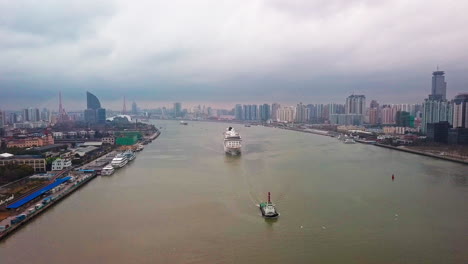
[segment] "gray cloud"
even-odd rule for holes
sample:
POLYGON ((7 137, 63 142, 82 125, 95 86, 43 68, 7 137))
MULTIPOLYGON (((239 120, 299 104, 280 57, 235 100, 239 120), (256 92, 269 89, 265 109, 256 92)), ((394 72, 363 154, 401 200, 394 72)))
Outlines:
POLYGON ((466 31, 468 4, 463 1, 401 1, 317 0, 195 1, 102 1, 31 1, 0 1, 0 50, 0 107, 16 107, 13 98, 20 96, 34 104, 35 95, 50 99, 59 90, 73 98, 87 90, 95 90, 103 101, 115 101, 123 95, 134 96, 136 100, 159 101, 179 100, 184 101, 302 101, 318 102, 341 101, 351 92, 361 92, 385 102, 420 102, 430 90, 430 74, 438 63, 447 73, 448 88, 451 95, 468 89, 467 61, 468 31, 466 31))

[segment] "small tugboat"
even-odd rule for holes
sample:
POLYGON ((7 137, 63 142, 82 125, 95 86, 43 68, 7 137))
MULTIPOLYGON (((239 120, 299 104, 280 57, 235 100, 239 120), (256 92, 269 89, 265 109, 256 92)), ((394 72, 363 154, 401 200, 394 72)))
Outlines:
POLYGON ((268 218, 275 218, 279 216, 279 214, 276 210, 275 206, 272 202, 271 204, 270 193, 269 191, 268 194, 268 202, 261 203, 259 206, 263 217, 268 218))
POLYGON ((180 121, 180 125, 188 125, 188 122, 184 121, 180 121))

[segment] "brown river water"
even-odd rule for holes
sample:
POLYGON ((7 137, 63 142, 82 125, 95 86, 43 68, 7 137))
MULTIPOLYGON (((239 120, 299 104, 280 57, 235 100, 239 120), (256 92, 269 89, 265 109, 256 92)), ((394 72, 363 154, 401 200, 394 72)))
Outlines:
POLYGON ((0 243, 0 263, 223 263, 468 263, 468 166, 363 144, 344 144, 334 138, 272 128, 236 125, 243 138, 243 152, 241 156, 230 157, 223 154, 222 133, 228 125, 220 123, 191 122, 185 127, 174 121, 158 121, 157 126, 162 128, 160 137, 140 152, 134 161, 111 176, 98 177, 0 243), (269 221, 262 218, 256 205, 266 199, 268 190, 272 193, 272 199, 281 215, 277 221, 269 221))

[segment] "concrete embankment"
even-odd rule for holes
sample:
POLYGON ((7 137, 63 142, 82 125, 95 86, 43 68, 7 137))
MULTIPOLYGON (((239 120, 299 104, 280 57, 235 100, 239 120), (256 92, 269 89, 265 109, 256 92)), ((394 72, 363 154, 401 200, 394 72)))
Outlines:
POLYGON ((396 147, 388 145, 376 143, 376 144, 373 145, 377 146, 395 150, 421 155, 434 158, 450 161, 459 163, 463 164, 468 165, 468 161, 454 158, 445 156, 438 155, 430 153, 414 150, 406 148, 398 147, 396 147))

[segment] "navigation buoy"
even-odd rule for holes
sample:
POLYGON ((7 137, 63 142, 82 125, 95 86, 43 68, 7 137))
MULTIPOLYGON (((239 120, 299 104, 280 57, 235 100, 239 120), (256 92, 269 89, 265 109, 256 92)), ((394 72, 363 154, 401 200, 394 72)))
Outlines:
POLYGON ((394 178, 395 180, 394 174, 392 174, 392 181, 394 181, 394 178))

